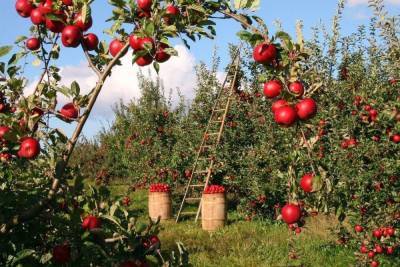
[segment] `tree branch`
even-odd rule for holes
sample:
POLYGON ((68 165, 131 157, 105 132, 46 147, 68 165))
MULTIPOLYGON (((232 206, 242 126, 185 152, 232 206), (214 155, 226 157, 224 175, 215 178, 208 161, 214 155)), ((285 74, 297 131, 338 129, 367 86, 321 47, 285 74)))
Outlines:
POLYGON ((82 40, 81 45, 81 46, 83 50, 85 56, 89 64, 89 66, 96 74, 98 78, 100 78, 102 74, 100 70, 97 68, 90 57, 89 53, 82 40))

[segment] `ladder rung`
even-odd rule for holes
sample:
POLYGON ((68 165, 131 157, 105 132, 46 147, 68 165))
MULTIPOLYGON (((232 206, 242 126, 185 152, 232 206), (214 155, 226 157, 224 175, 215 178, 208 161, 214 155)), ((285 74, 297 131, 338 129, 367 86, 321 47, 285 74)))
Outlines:
POLYGON ((203 187, 206 185, 202 184, 198 184, 196 185, 191 185, 189 186, 196 187, 203 187))
POLYGON ((193 215, 198 213, 195 211, 191 211, 193 212, 182 212, 179 214, 184 215, 193 215))
POLYGON ((210 171, 208 170, 203 170, 199 171, 195 171, 194 174, 208 173, 210 171))
POLYGON ((185 201, 199 201, 202 199, 200 198, 186 198, 185 201))
POLYGON ((224 109, 218 109, 214 110, 214 112, 221 112, 226 110, 224 109))
POLYGON ((222 120, 216 120, 214 121, 210 121, 213 123, 222 123, 222 120))
POLYGON ((216 133, 209 133, 207 134, 208 136, 213 135, 218 135, 220 133, 218 132, 216 133))

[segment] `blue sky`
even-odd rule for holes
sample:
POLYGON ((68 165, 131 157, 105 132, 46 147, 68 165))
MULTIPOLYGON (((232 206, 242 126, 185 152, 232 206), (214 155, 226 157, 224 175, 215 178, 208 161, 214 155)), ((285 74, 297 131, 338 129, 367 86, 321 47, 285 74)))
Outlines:
MULTIPOLYGON (((271 27, 271 31, 273 31, 273 21, 278 19, 282 22, 283 28, 291 34, 295 32, 295 22, 300 19, 304 24, 305 33, 306 39, 311 33, 310 29, 321 22, 330 27, 332 18, 335 13, 337 1, 333 0, 305 0, 301 1, 289 0, 274 1, 270 0, 261 0, 261 7, 256 13, 266 21, 267 25, 271 27)), ((197 43, 191 45, 190 53, 196 62, 202 61, 209 62, 212 50, 215 46, 219 48, 219 54, 222 58, 224 64, 227 59, 227 46, 228 42, 237 43, 236 32, 241 29, 238 24, 228 20, 218 21, 217 28, 217 36, 215 40, 203 40, 197 43)), ((0 18, 2 29, 0 40, 0 46, 12 43, 18 35, 27 35, 30 25, 30 20, 19 17, 15 11, 14 6, 15 0, 3 0, 0 9, 0 18)), ((355 31, 358 25, 368 23, 368 18, 371 13, 364 0, 350 0, 350 6, 347 7, 343 16, 342 27, 342 33, 347 34, 355 31)), ((110 13, 106 0, 95 0, 92 8, 94 23, 91 32, 98 34, 101 39, 109 39, 101 32, 107 25, 104 21, 107 19, 110 13)), ((84 60, 82 52, 78 49, 63 49, 60 61, 60 66, 78 66, 84 60)), ((400 0, 386 0, 388 13, 398 15, 400 10, 400 0)), ((99 130, 101 118, 96 120, 89 121, 89 125, 85 129, 85 134, 91 136, 99 130)), ((29 78, 33 78, 38 75, 40 69, 31 67, 27 74, 29 78)), ((113 117, 105 115, 104 119, 109 121, 113 117)), ((67 132, 71 132, 71 127, 67 127, 67 132)))

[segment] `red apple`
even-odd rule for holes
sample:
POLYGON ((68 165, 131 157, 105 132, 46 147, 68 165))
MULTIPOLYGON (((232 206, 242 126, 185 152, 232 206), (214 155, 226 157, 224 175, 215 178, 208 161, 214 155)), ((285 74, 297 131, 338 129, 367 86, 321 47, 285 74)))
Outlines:
POLYGON ((308 173, 304 175, 303 175, 300 181, 300 186, 303 190, 304 192, 308 192, 308 193, 313 191, 313 182, 314 174, 312 173, 308 173))
POLYGON ((136 59, 136 61, 135 61, 137 65, 142 66, 146 66, 152 63, 153 59, 151 56, 152 55, 146 55, 142 56, 136 59))
POLYGON ((52 12, 53 11, 52 4, 53 6, 53 1, 51 0, 46 0, 41 3, 40 3, 38 7, 42 13, 43 14, 47 14, 52 12))
POLYGON ((306 120, 311 118, 316 114, 317 110, 317 106, 315 101, 311 98, 307 98, 300 100, 300 102, 296 104, 296 106, 297 116, 302 120, 306 120))
POLYGON ((79 114, 79 109, 73 103, 69 103, 65 105, 64 105, 60 111, 61 115, 66 118, 69 119, 74 119, 78 118, 79 114))
POLYGON ((276 47, 272 44, 263 43, 256 46, 253 51, 253 57, 256 62, 259 63, 263 64, 270 63, 277 57, 277 51, 276 47))
POLYGON ((381 246, 377 244, 375 246, 375 251, 377 254, 381 254, 383 251, 383 250, 382 246, 381 246))
POLYGON ((364 245, 363 244, 360 248, 360 252, 364 254, 368 253, 368 248, 364 245))
POLYGON ((269 81, 264 84, 264 88, 263 92, 266 97, 269 98, 274 98, 280 95, 280 94, 282 90, 282 85, 280 81, 278 80, 273 80, 269 81))
POLYGON ((388 227, 386 231, 387 231, 387 235, 390 237, 395 235, 395 229, 392 227, 388 227))
POLYGON ((374 233, 372 233, 375 238, 380 239, 382 236, 382 231, 379 229, 377 229, 372 232, 374 233))
POLYGON ((114 57, 121 51, 124 46, 124 42, 123 44, 120 40, 116 39, 115 39, 110 43, 109 48, 109 50, 110 54, 114 57))
POLYGON ((70 245, 66 244, 62 244, 64 245, 56 245, 53 249, 52 255, 53 257, 53 261, 58 264, 65 264, 69 262, 71 258, 71 252, 70 245))
POLYGON ((48 18, 46 18, 45 25, 46 23, 46 28, 50 30, 52 32, 57 33, 61 33, 65 27, 64 18, 62 14, 57 14, 59 15, 54 14, 60 18, 60 20, 52 20, 48 18))
POLYGON ((33 24, 37 25, 41 24, 45 22, 45 15, 41 12, 40 8, 36 8, 32 10, 30 14, 31 20, 33 24))
POLYGON ((88 215, 83 219, 82 226, 83 230, 91 230, 96 228, 100 228, 101 226, 101 222, 100 218, 97 217, 92 215, 88 215))
POLYGON ((87 31, 92 25, 92 18, 90 15, 88 18, 87 17, 85 22, 83 22, 83 18, 81 13, 79 13, 75 15, 74 20, 74 25, 76 26, 83 32, 87 31))
POLYGON ((25 137, 20 140, 20 148, 17 154, 20 158, 33 159, 39 155, 40 151, 40 145, 38 141, 34 138, 30 137, 25 137))
POLYGON ((152 6, 152 0, 137 0, 137 4, 139 8, 145 11, 150 11, 152 6))
POLYGON ((0 153, 0 161, 3 162, 8 162, 12 159, 12 155, 10 153, 6 153, 2 152, 4 153, 0 153))
POLYGON ((180 15, 180 11, 178 7, 175 6, 170 4, 166 8, 166 14, 171 17, 175 17, 180 15))
POLYGON ((169 48, 169 46, 168 45, 163 43, 159 43, 157 48, 155 56, 155 60, 160 63, 162 63, 168 61, 170 59, 171 55, 166 52, 165 53, 165 49, 169 48))
POLYGON ((301 97, 304 93, 304 88, 303 84, 299 81, 295 81, 297 82, 290 83, 289 86, 289 91, 296 95, 297 97, 301 97))
POLYGON ((361 225, 355 225, 354 230, 355 228, 355 231, 359 233, 362 232, 363 232, 364 229, 363 228, 361 225))
POLYGON ((63 4, 67 6, 72 6, 73 4, 73 0, 62 0, 63 4))
POLYGON ((371 267, 379 267, 379 265, 380 265, 378 261, 372 261, 370 264, 371 267))
POLYGON ((155 43, 153 38, 149 37, 139 37, 135 35, 131 35, 129 39, 129 43, 133 50, 134 49, 136 51, 145 50, 146 48, 146 47, 151 49, 149 50, 154 50, 155 46, 155 43))
POLYGON ((31 13, 34 8, 34 7, 31 1, 29 0, 17 0, 15 4, 15 8, 18 13, 20 16, 25 18, 30 17, 31 13))
POLYGON ((4 136, 5 135, 11 130, 8 126, 0 126, 0 140, 3 140, 4 136))
POLYGON ((392 255, 394 252, 394 247, 390 246, 386 248, 386 254, 388 255, 392 255))
POLYGON ((371 259, 375 257, 375 253, 373 251, 369 251, 368 254, 368 258, 372 258, 371 259))
POLYGON ((281 212, 282 218, 284 222, 288 224, 292 224, 297 222, 300 220, 301 216, 301 210, 299 206, 294 204, 287 204, 282 208, 281 212))
POLYGON ((80 44, 82 38, 82 34, 81 29, 74 25, 68 25, 63 29, 62 34, 62 42, 65 47, 78 47, 80 44))
POLYGON ((92 33, 88 33, 83 36, 83 42, 87 50, 91 51, 96 49, 99 43, 99 39, 98 39, 97 35, 96 35, 92 33))
POLYGON ((274 113, 280 108, 286 106, 290 105, 289 104, 286 100, 282 99, 276 101, 272 104, 271 109, 272 107, 272 112, 274 113))
POLYGON ((38 38, 34 37, 32 37, 27 40, 25 44, 27 48, 28 49, 32 51, 38 50, 40 48, 41 44, 38 38))
POLYGON ((394 144, 400 143, 400 134, 394 134, 391 138, 392 142, 396 143, 394 144))
POLYGON ((286 126, 290 126, 294 124, 296 122, 297 118, 296 109, 291 106, 286 106, 278 108, 275 112, 274 115, 275 120, 278 124, 286 126))

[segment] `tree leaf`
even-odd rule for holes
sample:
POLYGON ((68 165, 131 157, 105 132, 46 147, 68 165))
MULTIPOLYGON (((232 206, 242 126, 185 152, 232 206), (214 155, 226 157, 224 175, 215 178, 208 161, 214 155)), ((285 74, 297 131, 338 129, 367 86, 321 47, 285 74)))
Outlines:
POLYGON ((11 51, 13 47, 11 46, 1 46, 0 49, 0 57, 2 57, 6 55, 10 52, 11 52, 11 51))

